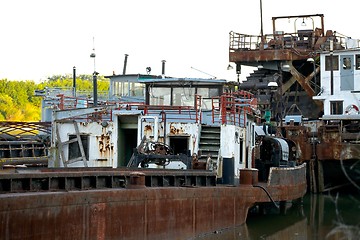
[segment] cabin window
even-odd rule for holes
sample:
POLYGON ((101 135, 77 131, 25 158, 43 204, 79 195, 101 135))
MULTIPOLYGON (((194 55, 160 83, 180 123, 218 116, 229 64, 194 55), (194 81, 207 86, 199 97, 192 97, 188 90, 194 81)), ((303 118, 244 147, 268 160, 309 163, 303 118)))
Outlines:
POLYGON ((199 88, 201 87, 197 88, 197 94, 201 95, 203 99, 204 98, 210 98, 221 95, 219 93, 219 89, 217 88, 199 88))
POLYGON ((202 98, 202 108, 203 110, 207 109, 211 109, 212 107, 212 102, 211 98, 214 97, 219 96, 219 89, 217 88, 199 88, 201 87, 197 88, 197 94, 201 96, 202 98))
MULTIPOLYGON (((78 141, 77 141, 69 144, 68 159, 69 160, 77 158, 82 157, 78 141)), ((80 135, 81 140, 85 154, 87 161, 89 160, 89 146, 88 135, 80 135)), ((75 139, 78 136, 74 135, 69 135, 69 140, 75 139)))
POLYGON ((331 101, 330 104, 331 110, 330 108, 331 114, 332 115, 339 115, 343 113, 343 101, 331 101))
POLYGON ((197 87, 189 85, 190 86, 176 87, 170 87, 172 86, 164 87, 154 87, 148 86, 148 92, 147 97, 149 97, 149 101, 146 101, 151 105, 160 105, 181 106, 194 106, 195 102, 195 94, 201 95, 202 99, 202 109, 211 109, 211 98, 219 95, 221 88, 217 87, 210 88, 208 87, 197 87))
POLYGON ((116 96, 134 96, 143 97, 144 95, 144 90, 145 86, 143 83, 127 82, 113 82, 112 89, 112 94, 116 96))
MULTIPOLYGON (((332 57, 333 61, 332 70, 337 71, 335 70, 339 70, 339 59, 338 55, 333 55, 332 57)), ((331 56, 325 56, 325 71, 331 71, 331 56)))
POLYGON ((173 88, 173 106, 193 106, 194 104, 194 97, 195 93, 194 88, 184 87, 180 88, 173 88))
POLYGON ((122 86, 121 95, 124 96, 129 96, 129 83, 127 82, 122 82, 122 86))
POLYGON ((360 70, 360 54, 357 54, 355 58, 356 58, 356 69, 359 70, 360 70))
POLYGON ((198 88, 197 90, 197 94, 201 96, 203 98, 208 98, 210 97, 210 93, 209 88, 198 88))
POLYGON ((150 105, 171 105, 171 88, 163 88, 159 87, 161 88, 151 88, 149 89, 150 101, 150 105))
POLYGON ((343 60, 343 69, 351 69, 351 59, 348 57, 344 57, 343 60))
POLYGON ((130 92, 130 96, 134 96, 143 97, 144 95, 144 93, 145 85, 141 83, 131 83, 130 92))
POLYGON ((113 82, 113 95, 120 95, 120 89, 119 84, 120 86, 119 82, 113 82))

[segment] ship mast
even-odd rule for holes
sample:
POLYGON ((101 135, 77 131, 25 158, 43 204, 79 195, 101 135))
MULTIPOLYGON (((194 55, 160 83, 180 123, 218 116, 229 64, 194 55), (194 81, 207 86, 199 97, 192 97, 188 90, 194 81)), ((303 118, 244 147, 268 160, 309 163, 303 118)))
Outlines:
POLYGON ((260 13, 261 27, 261 33, 260 31, 261 37, 261 41, 263 44, 263 23, 262 8, 262 0, 260 0, 260 13))

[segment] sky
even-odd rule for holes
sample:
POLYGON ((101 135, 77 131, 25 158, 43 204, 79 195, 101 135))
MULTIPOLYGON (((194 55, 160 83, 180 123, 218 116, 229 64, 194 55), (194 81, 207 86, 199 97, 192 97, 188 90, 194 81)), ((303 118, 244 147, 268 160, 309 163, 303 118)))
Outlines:
MULTIPOLYGON (((162 70, 162 60, 166 61, 165 76, 200 78, 214 77, 236 82, 235 68, 227 71, 228 61, 229 32, 234 31, 239 33, 259 35, 261 23, 260 18, 260 0, 251 1, 237 0, 97 0, 10 0, 1 0, 0 5, 1 12, 0 17, 1 26, 0 45, 0 79, 42 81, 54 75, 72 74, 72 70, 75 65, 78 74, 91 74, 96 70, 101 75, 123 74, 124 54, 128 54, 126 74, 146 74, 146 67, 151 67, 151 74, 160 75, 162 70), (96 59, 89 58, 95 48, 96 59)), ((325 0, 305 0, 299 1, 277 0, 262 0, 263 28, 266 35, 272 33, 271 17, 308 14, 324 14, 325 30, 331 29, 356 39, 360 39, 360 31, 355 27, 358 13, 356 0, 350 0, 335 4, 325 0)), ((244 79, 253 69, 243 68, 240 80, 244 79)))

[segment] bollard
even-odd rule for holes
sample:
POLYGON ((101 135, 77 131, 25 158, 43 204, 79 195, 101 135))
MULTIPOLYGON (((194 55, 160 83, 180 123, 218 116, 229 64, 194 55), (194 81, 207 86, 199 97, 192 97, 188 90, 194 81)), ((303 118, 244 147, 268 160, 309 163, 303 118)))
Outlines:
POLYGON ((147 187, 145 185, 145 174, 141 172, 134 172, 130 173, 130 180, 128 186, 127 184, 127 188, 132 189, 143 188, 147 187))
POLYGON ((244 169, 240 169, 240 185, 254 185, 258 184, 258 169, 252 168, 246 168, 244 169))

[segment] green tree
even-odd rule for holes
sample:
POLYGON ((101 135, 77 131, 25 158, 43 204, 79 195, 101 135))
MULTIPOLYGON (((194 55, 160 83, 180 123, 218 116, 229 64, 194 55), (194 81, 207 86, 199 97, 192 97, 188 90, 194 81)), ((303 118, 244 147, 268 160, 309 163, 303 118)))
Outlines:
POLYGON ((9 95, 5 94, 1 94, 0 97, 0 109, 1 119, 12 121, 23 121, 24 119, 24 117, 21 111, 16 105, 13 100, 9 95))
MULTIPOLYGON (((71 90, 73 82, 72 75, 68 74, 64 75, 55 75, 47 79, 49 80, 37 84, 33 81, 10 81, 6 79, 0 79, 0 121, 39 121, 41 117, 41 97, 35 96, 34 94, 35 90, 43 90, 46 88, 58 88, 71 90)), ((89 92, 93 91, 93 79, 92 75, 79 75, 76 80, 77 82, 77 91, 89 92)), ((98 76, 98 92, 108 92, 109 86, 109 81, 102 76, 98 76)))

